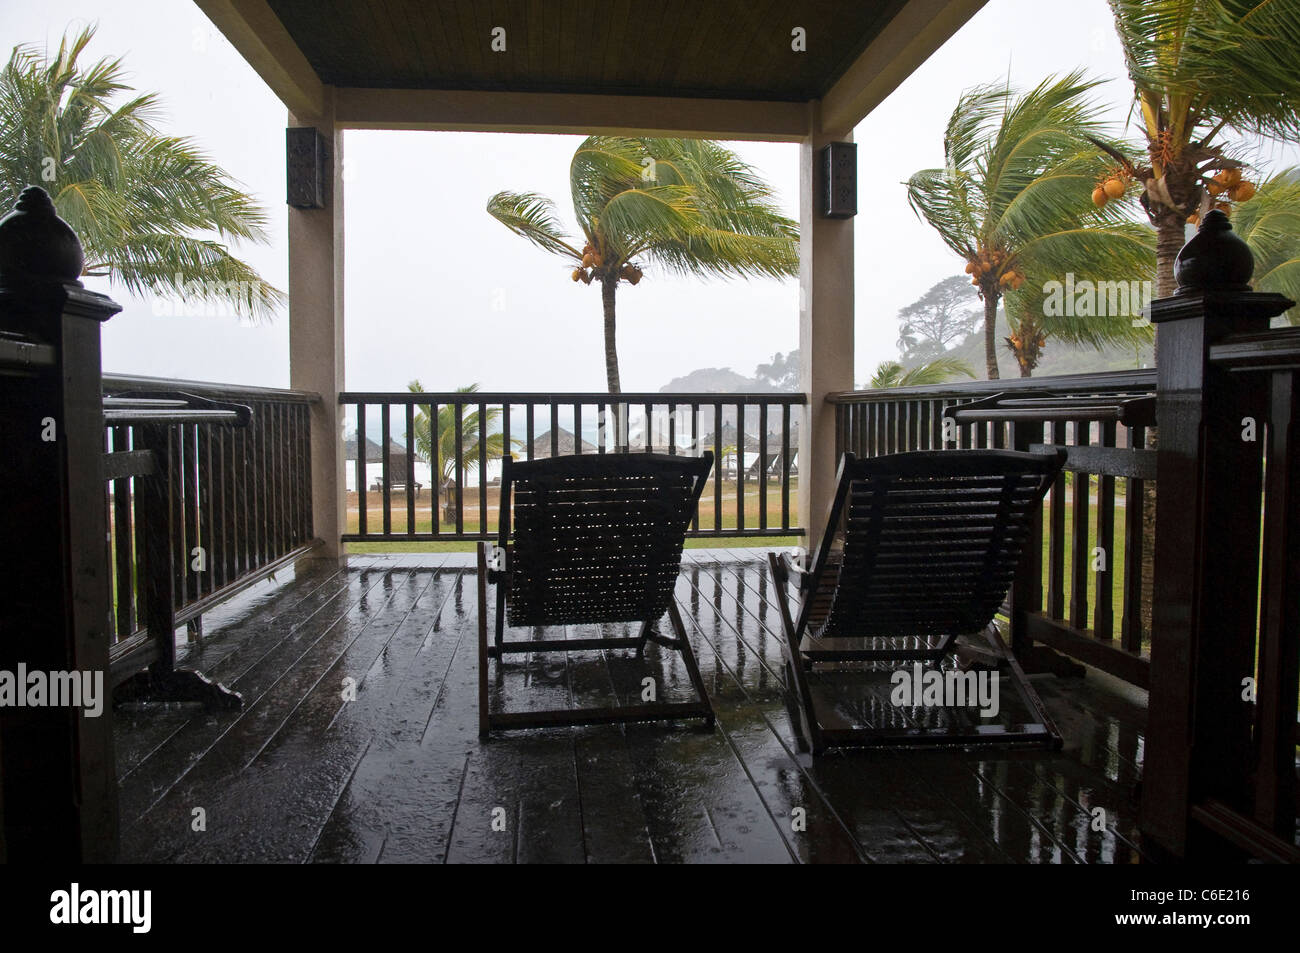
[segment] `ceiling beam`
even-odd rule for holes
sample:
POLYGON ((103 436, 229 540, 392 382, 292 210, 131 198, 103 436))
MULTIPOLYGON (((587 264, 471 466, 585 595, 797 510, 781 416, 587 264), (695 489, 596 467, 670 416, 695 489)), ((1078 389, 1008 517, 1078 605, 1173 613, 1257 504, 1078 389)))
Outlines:
POLYGON ((498 91, 401 90, 360 88, 337 88, 334 119, 341 128, 404 129, 549 133, 653 135, 797 142, 808 135, 811 127, 808 103, 588 94, 527 93, 498 91))
POLYGON ((195 0, 196 4, 297 118, 306 121, 321 116, 325 107, 324 87, 320 79, 299 48, 265 0, 195 0))
POLYGON ((839 78, 822 99, 820 132, 838 134, 850 131, 986 4, 986 0, 910 0, 839 78))

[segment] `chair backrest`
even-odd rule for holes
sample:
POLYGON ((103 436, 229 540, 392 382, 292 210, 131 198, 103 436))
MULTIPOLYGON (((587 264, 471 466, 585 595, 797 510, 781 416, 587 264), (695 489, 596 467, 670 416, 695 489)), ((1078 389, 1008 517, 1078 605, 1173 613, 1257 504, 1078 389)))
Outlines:
POLYGON ((589 454, 516 462, 507 454, 502 464, 500 544, 511 546, 507 598, 510 625, 545 625, 656 620, 667 610, 679 573, 685 536, 713 462, 711 452, 698 457, 639 453, 589 454))
MULTIPOLYGON (((809 581, 816 592, 819 582, 834 582, 828 607, 823 600, 822 620, 801 613, 800 626, 811 625, 815 635, 848 637, 960 635, 978 632, 992 620, 1008 592, 1042 498, 1065 463, 1066 452, 1028 453, 999 450, 950 450, 902 453, 867 459, 844 455, 829 527, 809 581), (842 539, 842 550, 835 550, 833 536, 842 539)), ((805 610, 811 609, 815 600, 805 600, 805 610)))

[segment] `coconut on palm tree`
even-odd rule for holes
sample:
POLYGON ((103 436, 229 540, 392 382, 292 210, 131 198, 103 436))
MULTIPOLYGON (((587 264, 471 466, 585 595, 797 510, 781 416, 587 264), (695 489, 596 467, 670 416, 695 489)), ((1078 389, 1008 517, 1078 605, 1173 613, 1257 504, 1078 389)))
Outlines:
POLYGON ((138 94, 125 83, 122 60, 105 58, 85 67, 78 60, 95 33, 90 26, 74 36, 65 36, 52 59, 30 46, 16 46, 0 74, 0 209, 9 209, 25 187, 38 184, 50 193, 57 211, 75 229, 85 253, 85 276, 106 276, 135 293, 160 292, 186 299, 224 302, 242 317, 267 317, 283 302, 283 295, 232 254, 227 243, 242 240, 266 243, 266 212, 223 171, 204 157, 191 140, 162 134, 154 124, 160 101, 155 94, 138 94))
POLYGON ((1235 204, 1249 201, 1257 189, 1228 136, 1300 137, 1300 4, 1293 0, 1109 0, 1134 91, 1141 133, 1140 159, 1104 143, 1098 143, 1115 163, 1110 177, 1140 183, 1142 204, 1157 232, 1157 293, 1164 297, 1176 291, 1172 264, 1184 241, 1184 226, 1214 206, 1230 213, 1235 204))
POLYGON ((974 373, 965 362, 953 357, 940 357, 910 369, 905 368, 899 361, 887 360, 879 363, 868 385, 870 389, 877 389, 916 386, 945 383, 958 376, 975 377, 974 373))
MULTIPOLYGON (((445 403, 438 408, 435 428, 429 405, 417 405, 413 418, 413 439, 418 453, 429 461, 437 482, 435 492, 443 497, 443 522, 455 521, 455 490, 480 466, 480 457, 487 462, 501 459, 506 451, 504 434, 492 431, 502 415, 500 407, 485 407, 481 410, 469 404, 460 406, 461 424, 460 446, 457 454, 456 425, 457 406, 445 403), (480 453, 480 423, 488 431, 480 453)), ((477 383, 457 388, 459 394, 471 394, 480 390, 477 383)), ((408 383, 408 390, 413 393, 425 393, 419 379, 408 383)))
MULTIPOLYGON (((1261 183, 1255 195, 1237 206, 1233 219, 1233 230, 1248 243, 1256 262, 1251 283, 1256 290, 1280 293, 1294 301, 1300 301, 1300 166, 1280 171, 1261 183)), ((1300 304, 1289 310, 1284 316, 1291 325, 1300 325, 1300 304)))
POLYGON ((610 393, 621 393, 616 341, 616 292, 621 282, 634 286, 643 278, 643 266, 653 264, 678 274, 789 278, 798 272, 798 231, 796 223, 779 213, 770 187, 732 151, 710 140, 593 136, 579 144, 570 165, 570 189, 579 238, 571 238, 558 222, 553 201, 536 193, 499 192, 488 201, 487 211, 512 231, 571 264, 570 280, 601 287, 607 384, 610 393))
MULTIPOLYGON (((1087 192, 1104 163, 1089 138, 1103 135, 1100 106, 1089 95, 1098 84, 1077 71, 1060 78, 1049 78, 1022 96, 1007 85, 982 85, 963 92, 947 126, 944 142, 945 167, 919 171, 907 181, 909 202, 916 213, 936 229, 944 242, 967 263, 965 269, 983 302, 986 369, 989 379, 999 378, 995 331, 999 302, 1020 300, 1007 312, 1022 348, 1036 350, 1047 334, 1094 346, 1146 336, 1150 331, 1134 325, 1131 314, 1088 315, 1084 318, 1046 314, 1038 303, 1045 282, 1062 279, 1068 272, 1119 281, 1139 280, 1150 273, 1154 243, 1149 229, 1131 220, 1116 201, 1101 209, 1093 205, 1087 192)), ((1017 354, 1022 374, 1027 376, 1036 358, 1017 354)))

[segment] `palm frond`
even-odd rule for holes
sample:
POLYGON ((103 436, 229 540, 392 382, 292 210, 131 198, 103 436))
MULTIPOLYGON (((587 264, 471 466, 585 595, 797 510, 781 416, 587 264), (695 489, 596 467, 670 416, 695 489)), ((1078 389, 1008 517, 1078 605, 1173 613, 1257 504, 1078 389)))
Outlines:
POLYGON ((553 201, 536 193, 519 193, 503 191, 490 197, 486 211, 510 230, 545 250, 553 253, 566 254, 580 260, 582 254, 570 245, 555 216, 553 201))
POLYGON ((941 357, 909 369, 905 368, 900 362, 889 360, 881 362, 877 367, 868 385, 870 389, 878 389, 928 385, 944 383, 956 377, 964 376, 974 378, 974 372, 965 362, 953 357, 941 357))
POLYGON ((155 94, 131 91, 120 58, 105 58, 85 67, 78 61, 94 35, 94 26, 64 35, 56 53, 48 57, 32 46, 16 46, 0 73, 0 198, 7 206, 28 184, 39 184, 52 194, 58 211, 76 231, 85 251, 88 271, 107 272, 113 281, 137 292, 154 289, 228 303, 238 315, 266 319, 283 303, 284 295, 263 280, 221 241, 268 241, 266 211, 189 140, 161 134, 154 124, 161 104, 155 94))

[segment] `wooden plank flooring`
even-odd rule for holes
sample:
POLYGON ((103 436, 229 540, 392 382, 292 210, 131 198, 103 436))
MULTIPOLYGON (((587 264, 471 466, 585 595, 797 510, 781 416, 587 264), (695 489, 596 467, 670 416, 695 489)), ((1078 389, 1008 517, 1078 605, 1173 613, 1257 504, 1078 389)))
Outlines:
MULTIPOLYGON (((191 707, 144 706, 116 714, 124 860, 152 862, 746 862, 1131 863, 1139 858, 1135 791, 1142 772, 1142 697, 1093 672, 1085 679, 1040 679, 1035 683, 1067 738, 1064 751, 895 751, 834 753, 813 760, 800 751, 785 694, 778 611, 761 550, 689 550, 676 591, 719 724, 713 732, 670 723, 502 733, 486 745, 477 740, 475 574, 470 557, 458 555, 349 556, 345 561, 307 560, 205 616, 206 639, 192 650, 188 663, 244 693, 241 712, 208 714, 191 707)), ((642 677, 655 677, 663 700, 688 700, 691 686, 677 654, 653 646, 642 661, 625 652, 513 657, 491 680, 494 706, 539 708, 639 700, 642 677)), ((596 635, 594 626, 566 629, 571 639, 596 635)))

